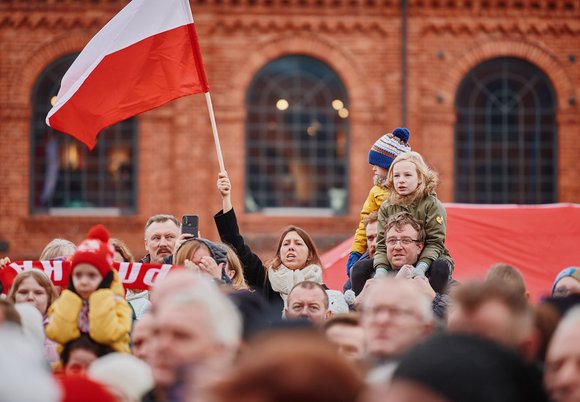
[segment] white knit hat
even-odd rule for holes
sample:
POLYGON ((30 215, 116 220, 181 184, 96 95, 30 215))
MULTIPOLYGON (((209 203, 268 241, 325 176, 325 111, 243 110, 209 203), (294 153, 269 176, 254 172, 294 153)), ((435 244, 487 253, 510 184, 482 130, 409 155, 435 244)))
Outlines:
POLYGON ((144 395, 153 388, 154 384, 151 369, 148 364, 132 355, 121 353, 110 353, 98 359, 89 366, 88 373, 89 377, 120 392, 128 398, 128 400, 137 402, 141 400, 144 395))

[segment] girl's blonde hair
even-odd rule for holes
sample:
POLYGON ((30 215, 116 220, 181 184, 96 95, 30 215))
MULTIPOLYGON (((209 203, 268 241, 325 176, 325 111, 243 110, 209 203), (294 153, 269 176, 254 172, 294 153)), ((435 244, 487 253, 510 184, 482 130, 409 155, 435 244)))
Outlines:
POLYGON ((227 264, 226 273, 230 270, 234 270, 234 275, 231 279, 232 283, 232 287, 237 290, 248 290, 249 288, 245 280, 243 270, 243 266, 237 254, 232 247, 224 243, 214 243, 226 251, 227 255, 227 264))
MULTIPOLYGON (((57 290, 48 277, 42 272, 38 270, 34 270, 25 271, 18 274, 11 285, 10 290, 7 297, 12 303, 16 303, 15 298, 19 288, 24 280, 31 278, 35 280, 45 291, 47 295, 47 311, 50 306, 58 296, 57 290)), ((42 315, 46 315, 45 311, 42 315)))
POLYGON ((410 151, 398 155, 392 163, 387 175, 386 182, 386 187, 389 193, 388 198, 388 202, 392 204, 398 205, 402 204, 407 205, 413 204, 416 200, 421 199, 433 193, 439 183, 439 176, 437 172, 429 167, 425 162, 423 158, 418 152, 410 151), (416 190, 411 194, 402 196, 397 193, 394 187, 393 170, 397 162, 407 161, 413 163, 416 168, 418 179, 418 185, 416 190))

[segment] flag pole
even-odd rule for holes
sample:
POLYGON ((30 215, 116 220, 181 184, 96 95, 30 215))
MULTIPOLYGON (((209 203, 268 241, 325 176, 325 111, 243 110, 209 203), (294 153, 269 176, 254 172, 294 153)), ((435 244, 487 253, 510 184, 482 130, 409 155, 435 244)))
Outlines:
POLYGON ((211 97, 209 92, 205 92, 205 97, 208 109, 214 140, 219 164, 220 172, 225 172, 225 168, 219 138, 212 104, 211 97))

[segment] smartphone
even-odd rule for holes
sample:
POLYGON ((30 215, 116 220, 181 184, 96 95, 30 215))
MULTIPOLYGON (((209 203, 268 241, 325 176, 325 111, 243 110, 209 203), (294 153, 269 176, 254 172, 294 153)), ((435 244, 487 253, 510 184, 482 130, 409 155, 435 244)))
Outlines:
POLYGON ((199 219, 197 215, 183 215, 182 218, 181 233, 185 233, 192 234, 194 238, 195 236, 197 239, 198 235, 198 223, 199 219))

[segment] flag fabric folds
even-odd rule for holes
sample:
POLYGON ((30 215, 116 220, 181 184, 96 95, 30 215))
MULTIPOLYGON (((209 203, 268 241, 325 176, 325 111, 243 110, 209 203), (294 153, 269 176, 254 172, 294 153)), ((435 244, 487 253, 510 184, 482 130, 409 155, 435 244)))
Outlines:
POLYGON ((93 149, 99 132, 103 129, 125 119, 160 106, 173 99, 196 93, 208 92, 209 88, 188 0, 132 0, 88 43, 64 76, 54 105, 47 115, 46 122, 50 127, 69 134, 93 149))

